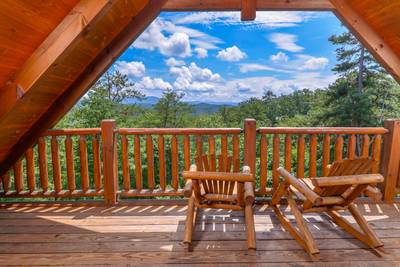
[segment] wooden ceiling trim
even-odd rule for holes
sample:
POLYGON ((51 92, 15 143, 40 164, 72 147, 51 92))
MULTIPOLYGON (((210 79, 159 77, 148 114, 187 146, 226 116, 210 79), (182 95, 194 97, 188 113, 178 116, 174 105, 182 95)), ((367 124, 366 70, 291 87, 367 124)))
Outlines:
POLYGON ((6 0, 1 0, 0 4, 0 63, 1 67, 0 72, 0 90, 2 90, 7 82, 14 76, 16 72, 26 61, 37 48, 66 16, 76 4, 79 0, 47 1, 6 0))
POLYGON ((256 4, 257 0, 242 0, 241 19, 243 21, 251 21, 255 19, 256 17, 256 4))
POLYGON ((87 90, 129 46, 147 27, 159 14, 163 6, 168 0, 149 0, 147 5, 133 18, 129 22, 127 26, 114 38, 90 64, 82 74, 65 90, 63 94, 58 97, 42 116, 19 138, 17 143, 9 150, 4 154, 0 155, 0 173, 4 172, 10 168, 14 162, 20 158, 28 147, 33 145, 42 132, 53 126, 64 114, 70 110, 77 101, 84 95, 87 90))
POLYGON ((335 7, 335 13, 347 26, 357 37, 382 65, 400 84, 400 55, 396 54, 392 49, 379 34, 377 31, 376 31, 355 11, 352 8, 346 1, 336 0, 330 0, 335 7))
MULTIPOLYGON (((163 11, 242 11, 242 0, 222 0, 218 1, 214 0, 170 0, 164 5, 163 11)), ((329 0, 256 0, 256 8, 258 11, 279 10, 292 10, 315 11, 325 11, 334 10, 334 7, 329 0)))
POLYGON ((0 99, 4 99, 0 104, 0 117, 10 110, 17 100, 17 96, 16 91, 18 86, 25 94, 55 62, 61 56, 66 52, 68 47, 72 45, 83 33, 96 19, 105 15, 111 7, 110 0, 101 0, 95 1, 85 0, 81 0, 71 11, 66 17, 36 50, 29 58, 22 67, 8 83, 8 85, 0 91, 0 99))

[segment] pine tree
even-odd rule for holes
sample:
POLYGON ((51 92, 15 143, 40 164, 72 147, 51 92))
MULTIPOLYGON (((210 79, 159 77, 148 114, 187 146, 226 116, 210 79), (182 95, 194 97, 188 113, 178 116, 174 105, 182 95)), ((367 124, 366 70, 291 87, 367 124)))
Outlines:
POLYGON ((337 65, 332 69, 339 77, 329 88, 327 93, 328 97, 325 103, 326 109, 322 116, 328 125, 337 126, 361 126, 376 125, 381 123, 385 113, 389 110, 393 109, 388 99, 392 97, 398 97, 394 90, 395 84, 393 80, 377 62, 362 44, 348 31, 340 35, 333 35, 328 40, 339 47, 336 49, 337 65), (387 86, 382 87, 383 83, 387 86))

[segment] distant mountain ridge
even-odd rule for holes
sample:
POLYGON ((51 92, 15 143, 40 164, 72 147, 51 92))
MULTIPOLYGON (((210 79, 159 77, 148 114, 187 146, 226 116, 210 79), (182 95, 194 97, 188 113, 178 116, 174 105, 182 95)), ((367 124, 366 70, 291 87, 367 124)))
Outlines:
MULTIPOLYGON (((193 113, 197 115, 200 114, 210 114, 218 112, 223 106, 235 106, 238 104, 234 102, 215 102, 193 101, 183 101, 186 103, 192 106, 193 110, 193 113)), ((124 104, 135 104, 141 107, 146 108, 150 108, 157 104, 159 101, 161 99, 155 96, 146 96, 141 100, 133 99, 129 99, 124 102, 124 104)))

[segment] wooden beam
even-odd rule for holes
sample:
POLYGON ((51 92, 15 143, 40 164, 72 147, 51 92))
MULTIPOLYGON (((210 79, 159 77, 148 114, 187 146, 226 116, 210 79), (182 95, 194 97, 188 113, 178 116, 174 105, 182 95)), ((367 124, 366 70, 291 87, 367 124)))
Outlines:
POLYGON ((400 58, 377 32, 356 12, 352 8, 347 1, 337 0, 330 0, 332 4, 335 8, 335 13, 341 20, 352 32, 359 40, 374 56, 383 66, 388 72, 392 74, 395 79, 400 83, 400 58))
POLYGON ((0 110, 0 117, 9 111, 18 99, 33 87, 37 81, 39 81, 41 76, 46 74, 46 70, 71 48, 76 40, 81 37, 85 30, 100 17, 104 16, 111 7, 112 0, 100 0, 96 1, 86 0, 81 0, 57 27, 35 51, 7 84, 7 86, 0 91, 0 98, 5 100, 1 101, 0 110), (8 96, 7 98, 1 96, 8 96))
MULTIPOLYGON (((163 11, 242 11, 242 0, 218 0, 220 1, 212 0, 169 0, 163 8, 163 11)), ((256 0, 256 10, 260 11, 277 10, 306 10, 325 11, 333 10, 334 6, 327 0, 256 0)))
POLYGON ((142 10, 134 17, 130 21, 124 28, 92 61, 72 84, 52 104, 47 110, 36 122, 19 140, 11 149, 12 153, 10 154, 0 162, 0 173, 7 171, 13 164, 17 160, 22 156, 27 147, 32 146, 42 132, 55 125, 63 115, 71 109, 74 105, 109 67, 117 59, 160 13, 163 6, 168 0, 150 0, 142 10))
POLYGON ((242 0, 241 21, 250 21, 255 20, 256 16, 256 4, 257 0, 242 0))

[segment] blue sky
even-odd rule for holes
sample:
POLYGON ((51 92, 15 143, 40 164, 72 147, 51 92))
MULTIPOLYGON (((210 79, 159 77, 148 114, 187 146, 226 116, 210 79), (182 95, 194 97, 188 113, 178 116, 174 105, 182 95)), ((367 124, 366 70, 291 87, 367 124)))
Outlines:
POLYGON ((335 80, 336 76, 331 70, 335 63, 335 47, 328 41, 329 35, 342 33, 345 29, 337 18, 330 12, 257 12, 257 19, 252 22, 240 22, 240 12, 203 12, 201 13, 162 13, 116 62, 112 67, 128 75, 138 89, 149 96, 161 96, 164 89, 170 88, 185 93, 185 101, 239 102, 252 97, 261 97, 266 90, 271 90, 277 94, 286 94, 302 88, 323 88, 335 80))

